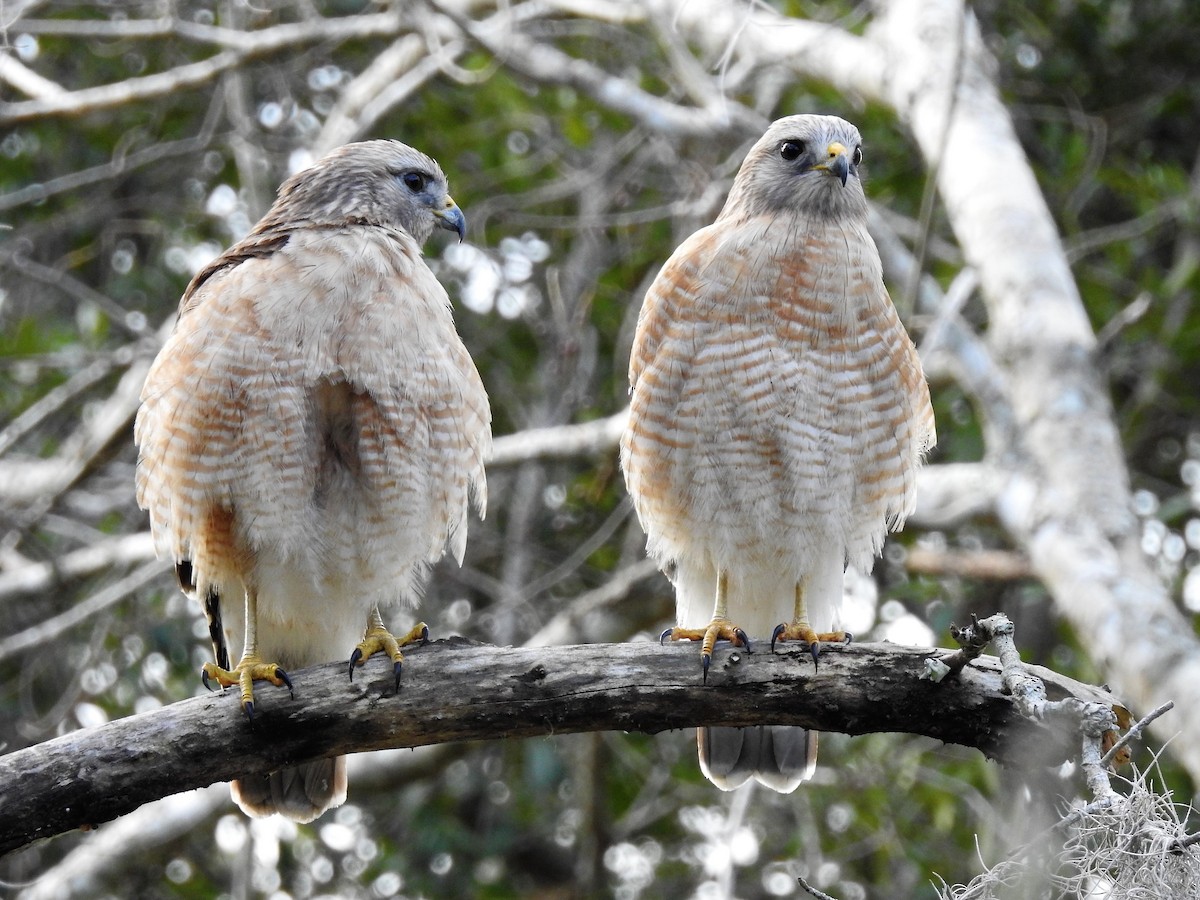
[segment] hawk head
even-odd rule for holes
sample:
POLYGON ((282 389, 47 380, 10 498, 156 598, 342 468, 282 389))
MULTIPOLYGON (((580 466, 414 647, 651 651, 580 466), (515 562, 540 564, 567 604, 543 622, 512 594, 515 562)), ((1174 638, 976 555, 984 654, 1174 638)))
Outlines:
POLYGON ((797 115, 776 120, 749 152, 740 169, 722 215, 734 214, 751 216, 790 210, 818 216, 865 215, 867 207, 858 171, 863 158, 861 135, 855 126, 839 117, 815 115, 797 115))
POLYGON ((398 141, 374 140, 347 144, 333 151, 310 167, 295 174, 281 186, 278 199, 258 228, 277 223, 340 224, 353 223, 399 227, 423 245, 436 226, 456 232, 461 240, 465 232, 465 218, 450 195, 446 177, 434 159, 398 141))

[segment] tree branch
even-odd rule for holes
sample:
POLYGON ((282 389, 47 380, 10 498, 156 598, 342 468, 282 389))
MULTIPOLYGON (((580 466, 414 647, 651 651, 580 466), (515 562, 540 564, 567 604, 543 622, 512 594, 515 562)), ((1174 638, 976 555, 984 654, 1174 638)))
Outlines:
MULTIPOLYGON (((48 561, 34 562, 0 571, 0 602, 15 596, 45 592, 67 582, 88 577, 116 566, 127 566, 146 562, 155 558, 153 540, 149 530, 103 540, 48 561)), ((4 655, 0 649, 0 658, 4 655)))
POLYGON ((481 23, 456 15, 442 3, 442 8, 469 34, 505 65, 539 82, 565 84, 582 91, 605 105, 642 123, 653 132, 707 137, 733 129, 745 129, 762 127, 762 118, 727 97, 712 96, 708 107, 690 107, 677 104, 643 90, 631 80, 610 75, 599 66, 532 39, 514 27, 513 17, 506 10, 481 23))
POLYGON ((32 71, 13 56, 6 53, 0 53, 0 80, 36 100, 47 99, 65 93, 65 89, 55 82, 32 71))
MULTIPOLYGON (((58 93, 45 93, 38 99, 0 104, 0 124, 11 124, 52 116, 74 116, 175 93, 209 83, 226 70, 260 58, 313 42, 338 42, 356 39, 397 36, 402 27, 401 18, 389 12, 337 18, 314 18, 301 22, 278 25, 252 32, 241 32, 172 22, 172 33, 197 36, 202 31, 204 38, 229 47, 203 60, 178 66, 168 71, 130 78, 120 82, 58 93)), ((149 25, 150 30, 166 27, 163 20, 153 20, 149 25)), ((136 23, 121 23, 121 28, 128 30, 138 27, 136 23)))
MULTIPOLYGON (((1026 767, 1055 764, 1077 753, 1079 739, 1060 723, 1026 720, 1002 689, 999 661, 983 656, 940 684, 921 678, 930 649, 864 643, 826 651, 816 672, 805 649, 789 647, 778 653, 719 648, 706 685, 701 681, 698 650, 694 645, 637 643, 524 649, 499 648, 451 638, 410 651, 400 694, 391 691, 391 666, 371 662, 350 682, 343 663, 331 663, 292 673, 297 698, 266 684, 258 686, 255 726, 244 720, 235 692, 203 696, 62 737, 0 757, 0 854, 68 830, 103 823, 163 796, 323 756, 387 748, 609 730, 655 732, 698 725, 792 724, 845 733, 908 732, 977 748, 1002 762, 1026 767)), ((1026 668, 1045 681, 1049 697, 1112 704, 1110 695, 1043 669, 1026 668)))
MULTIPOLYGON (((227 785, 215 783, 208 788, 176 794, 144 805, 81 841, 53 866, 40 871, 35 881, 15 896, 19 900, 57 900, 78 893, 78 884, 92 884, 107 876, 118 875, 132 858, 151 853, 203 826, 205 822, 230 809, 231 801, 227 785)), ((361 754, 350 759, 349 778, 358 790, 427 777, 454 758, 449 745, 414 750, 361 754)))

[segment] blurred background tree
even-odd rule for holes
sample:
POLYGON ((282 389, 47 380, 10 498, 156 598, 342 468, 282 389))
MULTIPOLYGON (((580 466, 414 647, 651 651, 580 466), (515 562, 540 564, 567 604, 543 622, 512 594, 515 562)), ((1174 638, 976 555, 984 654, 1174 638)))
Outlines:
MULTIPOLYGON (((86 4, 63 0, 8 0, 0 5, 0 638, 0 741, 6 751, 191 695, 209 650, 204 623, 154 556, 133 493, 132 419, 141 382, 191 274, 252 226, 285 176, 349 139, 397 137, 438 158, 471 225, 467 243, 428 248, 492 398, 495 434, 514 436, 489 472, 490 517, 472 527, 465 567, 440 566, 420 612, 436 637, 457 633, 500 644, 646 640, 671 622, 670 586, 644 559, 642 534, 624 494, 610 427, 625 403, 629 342, 644 288, 679 240, 715 216, 744 152, 771 118, 804 110, 844 115, 864 133, 876 232, 900 309, 927 356, 940 435, 916 516, 869 578, 848 577, 847 626, 861 637, 944 645, 949 622, 1001 610, 1013 617, 1026 657, 1148 705, 1167 687, 1140 662, 1152 637, 1175 672, 1199 664, 1193 624, 1200 602, 1200 316, 1196 312, 1200 185, 1200 6, 1180 0, 947 4, 958 35, 981 34, 986 64, 1055 220, 1096 341, 1084 362, 1109 391, 1100 412, 1119 434, 1124 460, 1098 459, 1094 487, 1118 507, 1099 538, 1131 540, 1139 559, 1107 561, 1166 604, 1145 612, 1131 588, 1125 610, 1100 603, 1013 508, 1024 424, 1005 425, 971 368, 981 351, 1010 383, 1022 373, 1021 354, 1001 338, 1004 310, 956 215, 926 184, 963 162, 937 154, 947 135, 886 91, 906 74, 840 43, 902 34, 914 4, 776 2, 770 6, 595 0, 364 2, 360 0, 189 0, 86 4), (529 439, 556 425, 581 425, 585 442, 534 448, 529 439)), ((797 874, 842 899, 934 895, 930 880, 965 881, 1082 792, 1071 773, 1005 772, 974 753, 907 736, 826 737, 816 781, 792 795, 715 791, 697 772, 691 734, 604 734, 376 754, 354 760, 349 803, 310 826, 240 817, 222 786, 165 800, 92 834, 70 835, 0 860, 0 876, 30 897, 797 896, 797 874)), ((1164 785, 1185 805, 1200 774, 1196 741, 1179 740, 1161 761, 1164 785)), ((1150 766, 1166 736, 1198 727, 1183 702, 1135 763, 1150 766)), ((960 47, 957 74, 970 74, 971 55, 960 47)), ((418 651, 404 677, 422 678, 418 651)))

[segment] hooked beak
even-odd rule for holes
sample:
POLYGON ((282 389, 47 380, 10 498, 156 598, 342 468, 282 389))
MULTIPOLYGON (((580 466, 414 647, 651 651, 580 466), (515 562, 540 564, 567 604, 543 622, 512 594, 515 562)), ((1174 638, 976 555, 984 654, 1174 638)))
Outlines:
POLYGON ((814 165, 813 168, 827 172, 839 179, 843 187, 846 185, 850 169, 850 165, 847 151, 844 145, 835 141, 827 147, 827 156, 824 162, 814 165))
POLYGON ((439 210, 434 210, 433 214, 437 218, 439 227, 455 232, 458 236, 460 243, 465 238, 466 222, 464 215, 451 197, 447 196, 445 206, 439 210))

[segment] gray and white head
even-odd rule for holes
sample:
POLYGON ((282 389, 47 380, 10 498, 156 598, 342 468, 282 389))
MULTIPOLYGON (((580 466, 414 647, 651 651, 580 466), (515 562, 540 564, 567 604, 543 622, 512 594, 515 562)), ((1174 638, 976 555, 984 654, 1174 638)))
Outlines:
POLYGON ((797 115, 775 120, 748 153, 737 175, 722 216, 751 216, 791 210, 819 216, 864 215, 868 209, 858 171, 863 158, 861 136, 854 125, 836 116, 797 115))
POLYGON ((278 199, 256 230, 280 223, 340 224, 349 222, 402 228, 422 245, 437 226, 456 232, 461 240, 465 231, 465 218, 449 194, 447 179, 437 162, 423 153, 398 141, 374 140, 344 145, 288 179, 280 188, 278 199))

